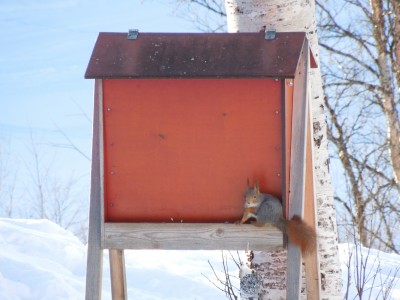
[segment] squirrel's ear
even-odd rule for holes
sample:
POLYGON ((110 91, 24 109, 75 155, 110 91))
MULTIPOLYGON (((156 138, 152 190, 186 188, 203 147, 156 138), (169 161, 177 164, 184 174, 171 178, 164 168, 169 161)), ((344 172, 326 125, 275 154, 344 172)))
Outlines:
POLYGON ((258 193, 259 193, 259 184, 257 180, 255 180, 254 185, 254 191, 258 193))

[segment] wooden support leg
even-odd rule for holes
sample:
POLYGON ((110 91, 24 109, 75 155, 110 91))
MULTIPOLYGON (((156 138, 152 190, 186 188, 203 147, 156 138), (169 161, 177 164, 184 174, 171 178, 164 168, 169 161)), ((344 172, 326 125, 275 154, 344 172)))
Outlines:
POLYGON ((94 243, 88 243, 87 263, 86 286, 86 300, 101 300, 102 278, 102 271, 103 251, 100 246, 100 242, 98 245, 94 243))
POLYGON ((87 263, 86 286, 86 300, 101 300, 102 276, 102 270, 103 252, 101 244, 102 219, 101 199, 102 195, 101 184, 100 147, 100 112, 102 92, 101 87, 101 81, 96 80, 95 93, 95 100, 93 126, 92 164, 91 179, 91 189, 90 202, 89 221, 88 244, 87 263))
POLYGON ((102 274, 103 251, 101 245, 101 239, 100 194, 99 185, 96 184, 99 174, 98 165, 94 160, 93 164, 92 175, 92 185, 90 206, 89 219, 88 247, 87 258, 86 290, 86 300, 101 300, 102 274))
MULTIPOLYGON (((315 202, 314 181, 313 170, 314 172, 312 150, 311 115, 308 106, 308 112, 306 120, 306 131, 305 164, 305 181, 304 185, 305 189, 304 206, 304 218, 305 222, 317 231, 316 220, 315 202)), ((299 299, 300 295, 301 281, 301 273, 302 261, 301 252, 299 248, 289 243, 288 250, 287 292, 287 299, 299 299)), ((320 295, 319 263, 318 256, 318 248, 316 244, 316 249, 314 249, 313 253, 303 258, 305 265, 305 271, 307 291, 307 299, 314 300, 319 299, 320 295)), ((301 210, 301 207, 297 207, 297 210, 301 210)))
POLYGON ((111 282, 112 294, 112 300, 127 300, 126 285, 125 267, 124 256, 124 251, 119 249, 109 249, 110 267, 111 282))
MULTIPOLYGON (((308 65, 308 59, 309 55, 308 44, 305 44, 303 49, 294 81, 293 100, 292 131, 291 151, 290 172, 290 182, 289 207, 288 218, 291 219, 295 214, 304 218, 304 206, 306 179, 306 162, 307 134, 309 103, 307 87, 308 65)), ((289 241, 288 245, 287 274, 287 300, 294 300, 300 299, 302 268, 302 257, 300 248, 294 245, 289 241)))
MULTIPOLYGON (((309 225, 317 232, 316 211, 314 180, 313 148, 312 139, 312 120, 311 109, 309 106, 307 129, 307 138, 306 161, 306 176, 305 199, 304 220, 309 225)), ((319 262, 318 241, 314 250, 314 252, 310 255, 304 257, 305 269, 306 276, 307 298, 308 300, 320 299, 320 281, 319 262)))
POLYGON ((320 294, 319 290, 320 286, 319 273, 318 256, 317 254, 313 254, 308 256, 304 258, 305 266, 306 279, 307 295, 307 299, 310 300, 316 300, 320 299, 320 294))
POLYGON ((289 242, 288 244, 287 257, 287 292, 286 299, 291 300, 295 300, 300 299, 301 285, 302 264, 301 251, 299 247, 289 242))

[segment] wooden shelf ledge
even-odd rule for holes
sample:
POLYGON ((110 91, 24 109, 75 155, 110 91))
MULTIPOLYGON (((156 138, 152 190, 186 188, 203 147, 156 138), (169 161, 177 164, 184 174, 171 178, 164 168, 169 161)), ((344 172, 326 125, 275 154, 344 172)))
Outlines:
POLYGON ((176 250, 244 250, 248 247, 253 250, 264 251, 269 251, 276 250, 283 247, 283 238, 280 230, 272 226, 258 227, 246 224, 242 225, 232 224, 204 223, 104 223, 103 234, 103 249, 153 249, 176 250))

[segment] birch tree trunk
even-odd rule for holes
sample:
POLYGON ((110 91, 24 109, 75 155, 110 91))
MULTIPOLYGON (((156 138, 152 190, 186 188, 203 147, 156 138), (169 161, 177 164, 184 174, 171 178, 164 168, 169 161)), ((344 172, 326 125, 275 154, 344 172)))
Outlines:
MULTIPOLYGON (((337 235, 336 218, 331 181, 329 173, 329 158, 327 148, 326 122, 323 103, 323 94, 320 68, 310 70, 310 74, 314 137, 314 148, 315 184, 317 204, 317 216, 321 282, 321 299, 341 299, 341 279, 337 235)), ((296 31, 305 31, 317 63, 319 66, 318 45, 314 13, 315 9, 315 0, 225 0, 228 28, 228 32, 256 32, 267 29, 274 29, 279 32, 296 31)), ((253 265, 255 272, 250 277, 250 282, 241 282, 242 290, 256 281, 262 280, 262 284, 257 284, 257 288, 242 295, 242 299, 285 299, 286 282, 282 277, 285 272, 286 256, 285 251, 278 253, 254 253, 253 265), (259 274, 265 275, 261 280, 259 274)), ((241 276, 246 272, 242 269, 241 276)))

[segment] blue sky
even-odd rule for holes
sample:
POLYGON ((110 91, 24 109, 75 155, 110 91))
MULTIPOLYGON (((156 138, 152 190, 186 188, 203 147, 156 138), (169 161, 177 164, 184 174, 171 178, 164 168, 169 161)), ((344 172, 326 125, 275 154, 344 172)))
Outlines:
POLYGON ((39 1, 25 0, 0 0, 0 106, 0 150, 18 154, 22 159, 26 156, 25 152, 31 142, 31 132, 35 142, 40 144, 46 154, 50 153, 61 173, 78 172, 88 172, 90 165, 87 159, 74 150, 68 149, 66 140, 60 131, 66 134, 86 155, 90 155, 92 129, 91 124, 93 100, 93 80, 87 80, 83 78, 98 32, 104 31, 115 32, 126 32, 131 28, 136 28, 143 32, 191 32, 198 31, 192 23, 177 15, 177 1, 129 0, 114 1, 104 0, 43 0, 39 1))

